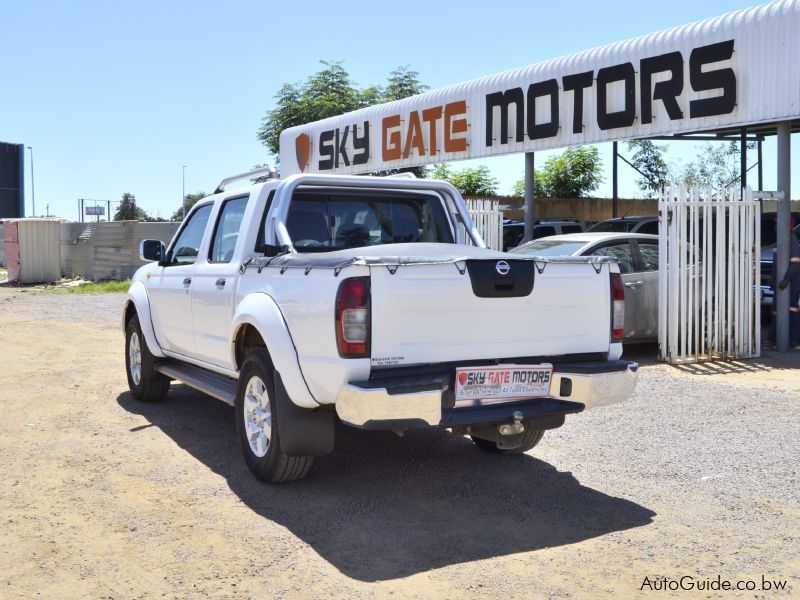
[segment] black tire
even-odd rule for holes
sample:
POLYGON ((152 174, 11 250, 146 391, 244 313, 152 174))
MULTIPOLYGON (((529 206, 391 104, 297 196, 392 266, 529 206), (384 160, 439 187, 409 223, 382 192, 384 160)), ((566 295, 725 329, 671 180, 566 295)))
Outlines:
POLYGON ((171 379, 155 371, 155 359, 148 348, 141 329, 138 316, 134 316, 128 323, 126 330, 125 357, 126 363, 126 371, 129 388, 133 396, 138 400, 144 402, 154 402, 164 399, 169 389, 171 379), (140 368, 138 384, 135 380, 136 376, 132 371, 132 358, 131 347, 132 341, 139 346, 140 368))
POLYGON ((498 448, 495 442, 482 438, 471 436, 471 438, 477 447, 486 452, 494 454, 519 454, 527 452, 538 444, 541 440, 544 434, 544 430, 531 429, 527 428, 522 435, 522 444, 516 448, 510 449, 504 449, 498 448))
MULTIPOLYGON (((283 452, 278 431, 277 421, 280 417, 276 410, 276 402, 274 380, 275 374, 265 351, 261 350, 250 353, 245 360, 240 373, 235 408, 238 438, 245 462, 250 470, 259 480, 271 483, 281 483, 299 480, 307 475, 313 463, 313 456, 289 456, 283 452), (266 444, 262 442, 261 447, 254 441, 258 448, 266 446, 266 453, 260 457, 251 445, 245 422, 245 404, 252 405, 252 400, 246 399, 251 382, 259 388, 256 378, 261 381, 268 397, 271 417, 270 435, 266 444)), ((255 423, 256 414, 250 423, 255 423)))

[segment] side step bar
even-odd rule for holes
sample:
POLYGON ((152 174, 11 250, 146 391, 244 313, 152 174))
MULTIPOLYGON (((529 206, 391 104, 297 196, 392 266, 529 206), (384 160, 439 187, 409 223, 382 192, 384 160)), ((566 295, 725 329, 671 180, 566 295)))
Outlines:
POLYGON ((166 376, 179 381, 195 389, 220 400, 232 406, 234 405, 238 384, 237 380, 217 374, 196 366, 174 362, 158 362, 155 367, 158 372, 166 376))

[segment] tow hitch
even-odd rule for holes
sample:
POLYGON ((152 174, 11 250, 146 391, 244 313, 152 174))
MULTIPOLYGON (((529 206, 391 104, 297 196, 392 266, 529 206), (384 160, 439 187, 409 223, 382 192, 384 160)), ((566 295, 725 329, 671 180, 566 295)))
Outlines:
POLYGON ((509 436, 522 434, 526 428, 522 422, 523 417, 522 413, 518 411, 514 411, 512 414, 514 422, 510 424, 502 424, 498 426, 498 433, 503 436, 509 436))

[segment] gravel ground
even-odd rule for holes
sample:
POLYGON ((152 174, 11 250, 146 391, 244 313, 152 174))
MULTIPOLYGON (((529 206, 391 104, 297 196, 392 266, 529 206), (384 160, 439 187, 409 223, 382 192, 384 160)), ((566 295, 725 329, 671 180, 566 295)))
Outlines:
MULTIPOLYGON (((496 457, 479 452, 468 440, 436 431, 413 432, 402 439, 392 434, 339 428, 335 453, 317 461, 308 478, 295 484, 271 487, 255 482, 243 465, 234 436, 233 410, 223 404, 177 384, 164 403, 143 406, 126 392, 119 311, 123 296, 49 295, 0 286, 0 395, 4 413, 0 436, 0 597, 159 596, 266 597, 371 596, 566 597, 631 596, 639 592, 645 577, 747 580, 784 579, 796 594, 800 586, 800 476, 800 395, 753 385, 729 385, 654 365, 641 368, 636 394, 629 402, 571 417, 526 456, 496 457)), ((756 590, 741 596, 775 597, 756 590)))

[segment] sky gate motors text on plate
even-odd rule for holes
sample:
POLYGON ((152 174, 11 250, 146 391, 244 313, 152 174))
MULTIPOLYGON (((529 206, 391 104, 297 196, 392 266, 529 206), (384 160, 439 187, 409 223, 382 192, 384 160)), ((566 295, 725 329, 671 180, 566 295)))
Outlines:
MULTIPOLYGON (((606 130, 633 126, 638 117, 642 125, 652 123, 654 103, 661 102, 670 120, 692 119, 732 113, 737 105, 737 77, 732 67, 716 64, 733 58, 734 44, 733 39, 694 48, 686 58, 679 50, 640 59, 637 64, 626 62, 610 66, 531 83, 526 88, 516 87, 485 94, 485 147, 556 137, 563 126, 578 134, 588 127, 606 130), (624 106, 609 109, 610 86, 623 90, 624 106), (593 100, 596 104, 596 123, 585 123, 584 106, 593 100), (560 106, 570 104, 571 123, 561 123, 560 106), (687 100, 686 69, 691 92, 704 93, 704 97, 687 100), (513 128, 510 118, 514 114, 513 128)), ((385 166, 413 157, 433 157, 442 152, 446 154, 463 153, 468 149, 469 113, 466 99, 410 111, 406 119, 400 114, 386 115, 377 124, 364 120, 320 132, 316 143, 319 157, 316 170, 323 172, 356 165, 367 165, 372 158, 373 136, 377 133, 380 156, 385 166)), ((311 159, 313 141, 308 133, 302 133, 295 138, 296 156, 300 170, 306 171, 311 159)))

